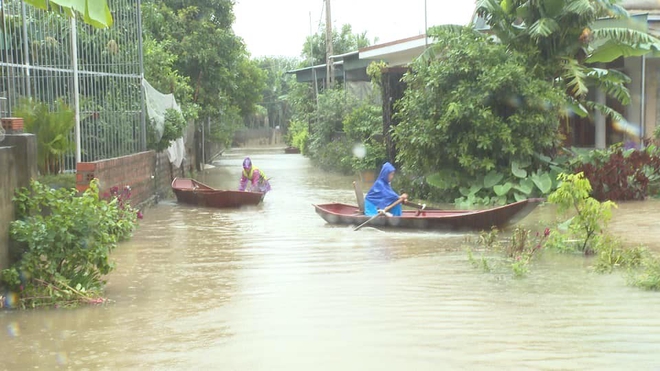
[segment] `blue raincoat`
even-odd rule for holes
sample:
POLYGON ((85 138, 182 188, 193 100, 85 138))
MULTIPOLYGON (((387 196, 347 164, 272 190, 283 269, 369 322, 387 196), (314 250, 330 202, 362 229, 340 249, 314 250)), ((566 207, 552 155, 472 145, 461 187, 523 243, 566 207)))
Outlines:
MULTIPOLYGON (((377 215, 379 209, 383 209, 390 205, 398 200, 400 196, 392 189, 388 179, 389 174, 395 171, 394 166, 387 161, 383 166, 377 179, 365 197, 365 215, 370 216, 377 215)), ((401 204, 400 204, 389 210, 394 216, 401 216, 402 210, 401 204)))

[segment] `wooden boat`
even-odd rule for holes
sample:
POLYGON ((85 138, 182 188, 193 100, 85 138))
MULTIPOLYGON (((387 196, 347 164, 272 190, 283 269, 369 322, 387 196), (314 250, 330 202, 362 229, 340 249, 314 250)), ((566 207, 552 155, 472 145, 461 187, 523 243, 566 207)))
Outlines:
POLYGON ((193 205, 218 208, 234 208, 251 205, 258 205, 263 199, 265 194, 260 192, 245 192, 229 190, 218 190, 193 179, 183 178, 175 178, 172 182, 171 187, 176 196, 178 202, 193 205))
POLYGON ((285 154, 297 154, 301 153, 300 149, 297 149, 299 148, 289 146, 284 149, 285 154))
MULTIPOLYGON (((493 227, 502 228, 516 223, 526 216, 541 203, 544 199, 528 199, 503 206, 480 210, 421 210, 404 210, 401 217, 394 217, 380 216, 371 221, 367 226, 378 227, 386 227, 404 229, 420 229, 446 231, 473 230, 489 230, 493 227)), ((363 214, 359 207, 341 203, 330 203, 326 204, 313 205, 317 213, 329 224, 360 225, 371 218, 363 214)))

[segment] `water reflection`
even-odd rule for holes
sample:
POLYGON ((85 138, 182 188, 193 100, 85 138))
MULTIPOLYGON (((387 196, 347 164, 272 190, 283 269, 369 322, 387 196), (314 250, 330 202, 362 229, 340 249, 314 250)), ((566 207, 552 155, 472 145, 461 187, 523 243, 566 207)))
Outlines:
MULTIPOLYGON (((462 250, 465 234, 444 234, 418 231, 386 232, 367 227, 355 233, 351 227, 331 227, 315 214, 312 203, 338 202, 355 203, 350 178, 332 175, 313 168, 304 157, 271 151, 235 151, 224 154, 215 168, 200 174, 199 180, 217 188, 237 188, 243 155, 249 154, 255 165, 271 176, 273 189, 260 206, 237 210, 218 210, 192 207, 168 201, 148 210, 135 237, 113 253, 118 268, 109 276, 107 295, 114 301, 109 305, 68 310, 0 312, 0 342, 3 348, 1 369, 220 369, 224 370, 507 369, 660 369, 660 295, 626 287, 622 276, 590 274, 588 260, 547 254, 524 281, 472 270, 462 250)), ((637 227, 649 233, 649 242, 660 241, 653 217, 658 209, 658 203, 621 205, 611 229, 624 235, 637 227)), ((552 213, 541 207, 525 223, 541 223, 552 213)))

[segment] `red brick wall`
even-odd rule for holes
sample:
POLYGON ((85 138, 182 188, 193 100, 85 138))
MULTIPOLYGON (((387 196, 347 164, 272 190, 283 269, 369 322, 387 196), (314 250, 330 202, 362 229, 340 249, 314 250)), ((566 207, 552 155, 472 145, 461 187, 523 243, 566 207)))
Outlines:
POLYGON ((132 205, 136 205, 146 200, 153 194, 154 182, 153 178, 154 172, 155 153, 152 151, 148 151, 126 156, 92 162, 82 162, 77 164, 77 189, 84 192, 89 186, 89 182, 96 177, 100 183, 100 194, 102 195, 110 191, 113 186, 117 187, 121 190, 127 185, 131 187, 131 197, 130 201, 132 205))
POLYGON ((107 193, 114 185, 121 190, 127 185, 131 187, 131 195, 130 204, 136 206, 147 200, 154 195, 165 196, 171 191, 171 183, 174 177, 185 177, 183 167, 191 167, 186 159, 181 168, 177 168, 170 164, 167 154, 163 152, 159 153, 148 151, 131 155, 92 162, 82 162, 77 164, 77 189, 82 192, 89 187, 89 182, 95 178, 99 179, 101 195, 107 193))

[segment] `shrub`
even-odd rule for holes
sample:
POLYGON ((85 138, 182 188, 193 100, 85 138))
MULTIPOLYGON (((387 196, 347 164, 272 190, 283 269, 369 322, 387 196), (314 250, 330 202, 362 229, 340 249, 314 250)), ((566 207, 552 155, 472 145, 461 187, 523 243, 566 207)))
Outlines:
POLYGON ((158 140, 158 132, 156 129, 157 124, 155 122, 153 118, 151 121, 151 125, 148 125, 149 133, 148 140, 148 148, 160 152, 170 147, 172 141, 176 140, 182 136, 187 124, 183 116, 179 111, 169 108, 165 113, 162 135, 158 140))
POLYGON ((21 308, 48 305, 71 305, 83 302, 97 302, 104 283, 102 276, 108 274, 113 268, 108 255, 116 247, 118 242, 129 237, 136 224, 137 213, 126 203, 121 194, 115 194, 108 202, 99 197, 97 180, 93 180, 88 190, 78 197, 75 189, 52 189, 34 180, 29 188, 18 190, 14 199, 18 218, 10 226, 11 237, 22 246, 19 260, 9 268, 2 271, 2 281, 12 291, 18 295, 21 308))

